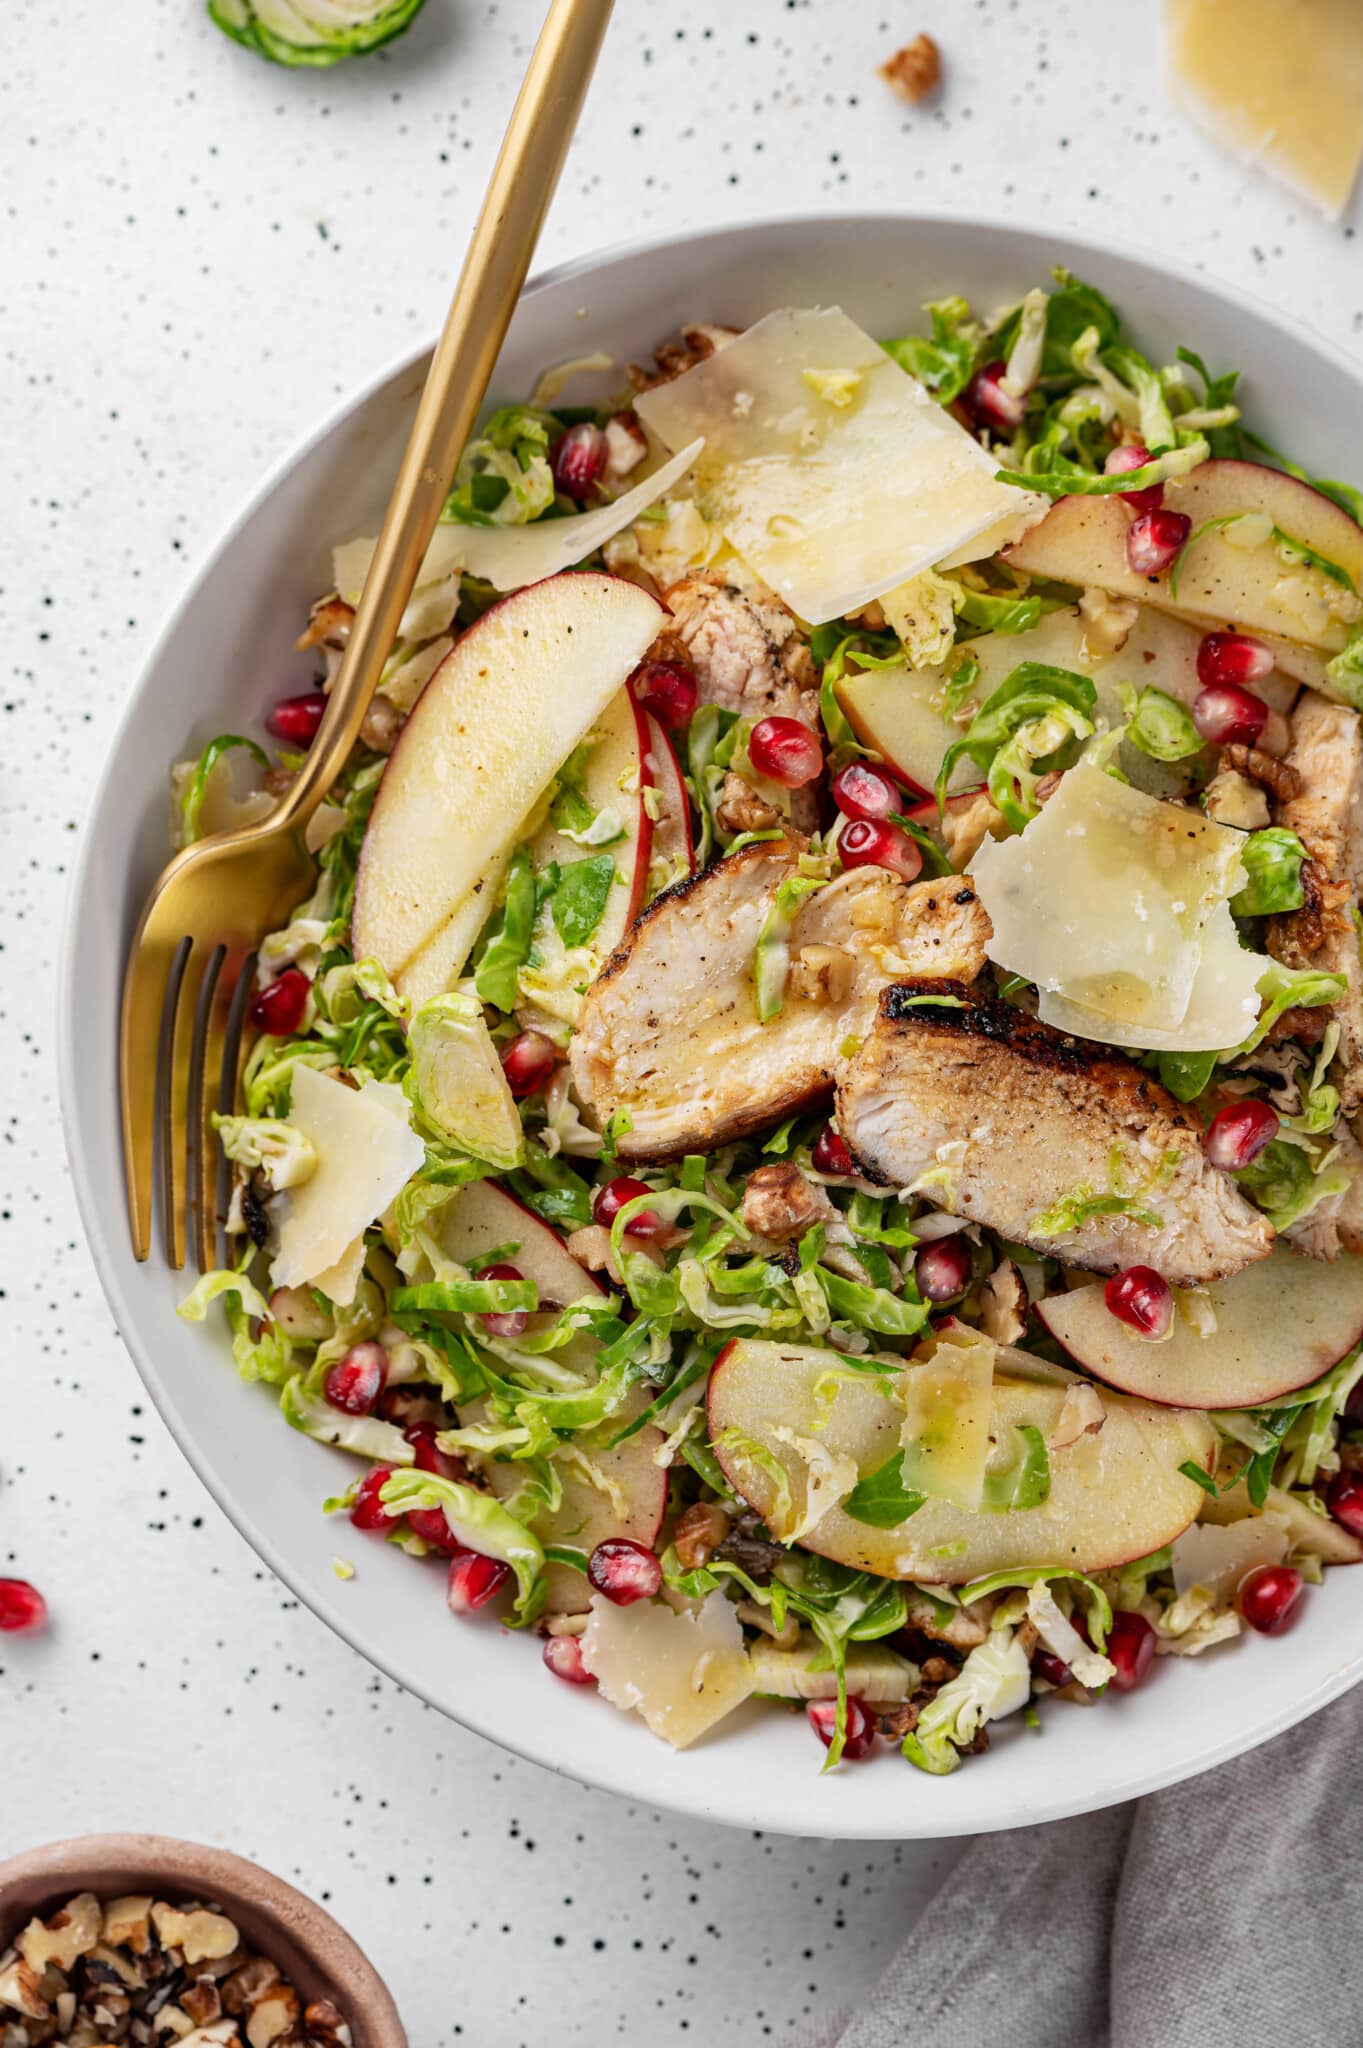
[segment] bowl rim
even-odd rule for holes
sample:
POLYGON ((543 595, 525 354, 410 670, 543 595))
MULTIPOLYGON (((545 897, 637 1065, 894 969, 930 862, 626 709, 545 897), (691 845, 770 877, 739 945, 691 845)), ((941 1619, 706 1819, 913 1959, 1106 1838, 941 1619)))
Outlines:
MULTIPOLYGON (((132 1870, 150 1890, 217 1900, 231 1917, 241 1903, 279 1929, 283 1945, 295 1947, 334 1990, 357 2037, 357 2048, 407 2048, 407 2037, 393 1996, 368 1955, 325 1907, 269 1870, 224 1847, 140 1832, 110 1832, 64 1839, 18 1852, 0 1863, 0 1902, 17 1884, 51 1884, 51 1893, 20 1910, 20 1917, 44 1913, 70 1895, 76 1872, 84 1889, 97 1890, 101 1883, 123 1882, 132 1870)), ((20 1929, 0 1917, 0 1951, 20 1929)))
MULTIPOLYGON (((170 1434, 215 1503, 281 1582, 360 1657, 426 1704, 505 1750, 587 1785, 667 1811, 726 1825, 838 1839, 850 1838, 831 1802, 826 1821, 804 1814, 795 1828, 769 1802, 717 1803, 687 1780, 671 1781, 633 1769, 585 1776, 561 1760, 551 1739, 511 1741, 474 1699, 457 1713, 401 1667, 399 1658, 370 1649, 349 1617, 293 1567, 239 1498, 217 1483, 193 1433, 162 1400, 150 1345, 144 1344, 121 1285, 75 1118, 78 907, 97 853, 95 837, 84 834, 67 888, 57 979, 57 1043, 60 1116, 77 1203, 97 1273, 124 1343, 170 1434)), ((1132 265, 1240 310, 1296 351, 1322 358, 1363 389, 1363 364, 1335 341, 1316 334, 1275 305, 1207 270, 1126 239, 1048 225, 1016 208, 986 214, 967 208, 904 209, 845 206, 818 212, 757 214, 719 222, 700 233, 686 229, 628 238, 573 256, 529 279, 522 301, 611 264, 649 260, 704 242, 770 233, 816 236, 841 222, 860 226, 1020 233, 1055 244, 1058 252, 1132 265)), ((854 1839, 944 1839, 1073 1817, 1148 1794, 1204 1773, 1290 1729, 1363 1680, 1363 1639, 1356 1653, 1333 1665, 1325 1678, 1251 1727, 1212 1738, 1191 1754, 1151 1757, 1114 1787, 1085 1784, 1052 1793, 1042 1814, 1005 1803, 982 1814, 933 1813, 930 1827, 905 1826, 905 1816, 888 1811, 883 1824, 857 1826, 854 1839)), ((165 612, 107 740, 102 765, 87 792, 83 816, 101 810, 121 747, 138 716, 142 686, 197 599, 209 567, 248 526, 298 464, 395 379, 424 365, 434 340, 407 347, 344 395, 286 449, 188 567, 184 584, 165 612)), ((121 1209, 112 1230, 125 1228, 121 1209)))

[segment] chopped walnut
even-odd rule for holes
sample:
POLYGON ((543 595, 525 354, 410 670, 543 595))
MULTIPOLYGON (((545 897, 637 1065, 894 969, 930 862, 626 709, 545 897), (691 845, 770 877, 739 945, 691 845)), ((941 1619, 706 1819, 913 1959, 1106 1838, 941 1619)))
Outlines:
POLYGON ((878 75, 887 82, 899 97, 912 104, 919 103, 935 91, 941 80, 941 58, 937 44, 930 35, 921 32, 909 43, 900 49, 878 68, 878 75))
POLYGON ((697 364, 708 359, 720 349, 736 338, 740 330, 709 323, 699 323, 683 327, 680 342, 665 343, 654 352, 654 367, 651 371, 638 364, 627 365, 627 374, 634 391, 645 391, 673 380, 697 364))
POLYGON ((985 1334, 996 1344, 1016 1345, 1025 1332, 1029 1306, 1027 1292, 1017 1267, 1011 1260, 1004 1259, 986 1281, 981 1291, 981 1321, 985 1334))
POLYGON ((1289 764, 1258 747, 1236 742, 1222 747, 1219 764, 1222 771, 1233 770, 1260 784, 1279 802, 1291 801, 1301 793, 1301 779, 1297 770, 1289 764))
POLYGON ((724 777, 715 811, 716 822, 722 832, 729 834, 767 830, 780 822, 780 813, 775 807, 766 802, 744 778, 729 770, 724 777))
POLYGON ((687 1508, 678 1521, 673 1536, 673 1544, 679 1561, 687 1571, 702 1567, 729 1533, 729 1518, 719 1505, 699 1502, 687 1508))
POLYGON ((18 1937, 16 1945, 25 1962, 39 1974, 50 1967, 65 1971, 71 1970, 77 1960, 96 1946, 100 1938, 102 1915, 98 1900, 93 1893, 86 1892, 75 1896, 46 1922, 35 1917, 18 1937))
POLYGON ((931 1639, 943 1642, 955 1649, 969 1651, 986 1641, 989 1631, 989 1619, 996 1602, 992 1596, 987 1596, 966 1606, 952 1606, 944 1619, 940 1618, 935 1604, 925 1598, 909 1599, 907 1624, 931 1639))
POLYGON ((1006 837, 1007 829, 1003 816, 986 793, 981 793, 968 802, 958 805, 948 804, 942 823, 942 832, 948 857, 956 872, 964 872, 986 838, 1006 837))
POLYGON ((318 600, 312 608, 308 627, 295 643, 297 651, 305 651, 316 646, 325 646, 340 650, 346 645, 355 616, 354 608, 333 592, 318 600))
POLYGON ((801 948, 789 966, 788 985, 792 995, 812 1002, 842 1004, 849 994, 855 971, 854 957, 842 947, 824 944, 812 944, 801 948))
POLYGON ((834 1207, 823 1188, 809 1181, 793 1162, 779 1161, 757 1168, 748 1178, 740 1209, 741 1220, 751 1230, 772 1242, 783 1243, 802 1235, 816 1223, 834 1215, 834 1207))

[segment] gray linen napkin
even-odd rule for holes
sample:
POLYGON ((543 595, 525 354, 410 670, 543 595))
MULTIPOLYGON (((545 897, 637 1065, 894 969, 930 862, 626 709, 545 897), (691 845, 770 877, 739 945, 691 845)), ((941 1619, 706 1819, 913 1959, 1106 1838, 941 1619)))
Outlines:
POLYGON ((1197 1780, 1091 1817, 978 1837, 914 1928, 859 2015, 830 2023, 813 2041, 835 2048, 978 2048, 996 2040, 1014 2048, 1244 2048, 1247 2042, 1314 2048, 1363 2041, 1363 1868, 1356 1786, 1363 1734, 1362 1686, 1300 1727, 1197 1780))

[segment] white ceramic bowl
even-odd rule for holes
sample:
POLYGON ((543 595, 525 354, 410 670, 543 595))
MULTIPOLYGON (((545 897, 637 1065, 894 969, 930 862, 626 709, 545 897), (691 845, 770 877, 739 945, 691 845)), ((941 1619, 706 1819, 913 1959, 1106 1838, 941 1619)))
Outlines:
MULTIPOLYGON (((1040 1736, 1005 1723, 990 1755, 943 1781, 926 1777, 891 1756, 824 1777, 805 1720, 751 1705, 698 1749, 676 1755, 591 1693, 552 1682, 533 1643, 492 1626, 446 1619, 439 1574, 320 1514, 321 1500, 353 1476, 353 1463, 288 1429, 270 1392, 239 1383, 220 1327, 190 1328, 174 1316, 187 1282, 154 1258, 139 1268, 129 1252, 119 1149, 115 1029, 122 965, 137 910, 166 853, 167 767, 219 730, 240 731, 309 671, 290 649, 311 601, 328 584, 330 543, 376 526, 424 371, 424 358, 406 359, 331 416, 262 487, 208 558, 171 619, 130 702, 86 821, 66 934, 60 1023, 62 1108, 80 1206, 115 1317, 148 1388, 192 1465, 261 1556, 331 1627, 410 1690, 491 1739, 576 1778, 646 1802, 745 1827, 832 1837, 931 1837, 1011 1826, 1105 1806, 1211 1767, 1309 1715, 1363 1674, 1363 1572, 1333 1571, 1286 1642, 1254 1638, 1195 1663, 1163 1662, 1146 1688, 1090 1711, 1048 1710, 1040 1736), (339 1583, 330 1562, 338 1550, 358 1562, 354 1580, 339 1583)), ((919 327, 921 303, 954 292, 992 309, 1064 264, 1105 290, 1158 361, 1185 341, 1216 367, 1237 364, 1257 428, 1316 472, 1363 481, 1363 372, 1267 308, 1188 272, 1064 236, 963 219, 857 216, 743 225, 625 250, 553 272, 526 291, 499 366, 493 395, 523 396, 543 365, 603 345, 620 361, 640 358, 684 321, 707 319, 746 325, 777 304, 838 303, 880 335, 919 327)))

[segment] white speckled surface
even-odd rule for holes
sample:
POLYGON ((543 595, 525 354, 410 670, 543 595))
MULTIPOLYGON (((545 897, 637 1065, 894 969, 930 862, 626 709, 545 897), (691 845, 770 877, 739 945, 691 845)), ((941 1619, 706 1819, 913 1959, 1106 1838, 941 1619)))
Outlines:
MULTIPOLYGON (((430 0, 416 30, 384 56, 327 75, 277 72, 227 44, 190 0, 65 0, 21 26, 0 76, 4 218, 0 353, 0 638, 4 651, 4 891, 0 898, 0 1242, 6 1333, 0 1361, 0 1571, 32 1576, 52 1602, 52 1632, 0 1650, 0 1748, 7 1762, 0 1851, 79 1830, 133 1826, 222 1840, 327 1899, 391 1977, 416 2047, 556 2041, 784 2038, 864 1989, 955 1851, 744 1838, 620 1805, 511 1759, 406 1699, 286 1598, 205 1496, 143 1400, 81 1246, 58 1136, 51 1055, 52 968, 65 869, 88 781, 159 617, 197 554, 257 475, 333 397, 435 325, 540 8, 538 0, 430 0)), ((1350 227, 1328 228, 1266 184, 1230 168, 1165 110, 1146 9, 1045 0, 922 0, 893 11, 867 0, 619 1, 616 26, 542 250, 543 261, 694 220, 825 206, 982 206, 1167 247, 1264 294, 1347 345, 1363 326, 1363 267, 1350 227), (935 108, 905 109, 874 77, 874 64, 921 26, 938 33, 949 76, 935 108)))

